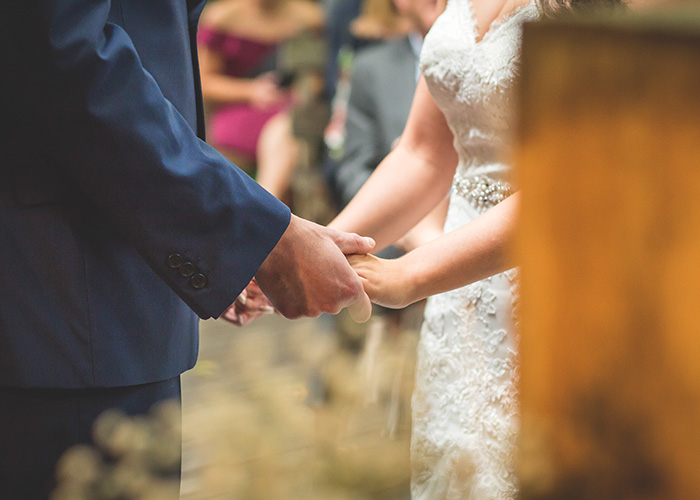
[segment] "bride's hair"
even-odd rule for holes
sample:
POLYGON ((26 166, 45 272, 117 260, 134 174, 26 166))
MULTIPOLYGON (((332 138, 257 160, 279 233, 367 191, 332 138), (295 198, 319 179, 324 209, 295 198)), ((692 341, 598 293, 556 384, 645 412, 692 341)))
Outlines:
POLYGON ((539 7, 545 16, 552 17, 567 13, 576 12, 587 9, 594 8, 617 8, 625 6, 625 0, 538 0, 539 7))

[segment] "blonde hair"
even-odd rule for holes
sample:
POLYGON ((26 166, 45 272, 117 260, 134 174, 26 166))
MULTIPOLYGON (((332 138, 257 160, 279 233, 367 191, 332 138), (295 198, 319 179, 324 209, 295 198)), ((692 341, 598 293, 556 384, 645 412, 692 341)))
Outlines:
POLYGON ((548 17, 555 17, 567 13, 571 13, 591 8, 607 8, 624 7, 625 3, 624 0, 538 0, 539 7, 543 14, 548 17))

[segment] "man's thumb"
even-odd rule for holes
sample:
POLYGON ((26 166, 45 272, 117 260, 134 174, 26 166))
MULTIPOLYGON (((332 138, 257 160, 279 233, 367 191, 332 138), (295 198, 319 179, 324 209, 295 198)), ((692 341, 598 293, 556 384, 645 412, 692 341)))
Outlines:
POLYGON ((335 241, 338 247, 345 255, 360 254, 367 254, 374 248, 375 242, 372 238, 366 237, 362 237, 353 233, 338 233, 335 241))
POLYGON ((356 302, 348 306, 348 311, 352 319, 357 323, 364 323, 370 319, 372 311, 372 307, 370 299, 368 295, 363 291, 361 295, 356 302))

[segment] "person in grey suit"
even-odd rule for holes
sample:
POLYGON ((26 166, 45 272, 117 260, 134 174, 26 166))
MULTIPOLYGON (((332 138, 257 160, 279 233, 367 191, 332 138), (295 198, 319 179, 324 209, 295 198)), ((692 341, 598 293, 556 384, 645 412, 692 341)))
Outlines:
POLYGON ((348 106, 343 155, 335 174, 339 198, 343 206, 351 200, 379 163, 391 150, 394 142, 401 134, 405 125, 416 84, 416 79, 418 52, 421 41, 419 35, 412 35, 379 43, 363 50, 354 58, 351 90, 348 106))
MULTIPOLYGON (((337 202, 343 207, 351 200, 370 176, 378 164, 391 150, 404 129, 420 72, 418 65, 422 41, 439 13, 434 0, 392 0, 398 14, 408 18, 415 31, 405 36, 388 39, 359 51, 354 59, 351 81, 351 90, 348 103, 343 154, 331 175, 337 202)), ((444 216, 443 206, 427 219, 401 242, 405 246, 411 247, 421 242, 438 236, 444 216)))

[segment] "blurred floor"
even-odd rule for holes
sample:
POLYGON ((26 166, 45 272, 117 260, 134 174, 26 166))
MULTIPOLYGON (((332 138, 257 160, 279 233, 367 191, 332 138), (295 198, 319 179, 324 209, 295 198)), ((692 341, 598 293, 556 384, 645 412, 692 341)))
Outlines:
POLYGON ((221 321, 206 321, 201 324, 200 356, 197 366, 183 376, 183 467, 182 500, 216 499, 399 500, 408 499, 410 422, 410 396, 413 384, 415 347, 422 306, 416 306, 403 313, 401 323, 378 314, 366 325, 355 325, 344 316, 292 321, 273 315, 266 316, 242 329, 221 321))

